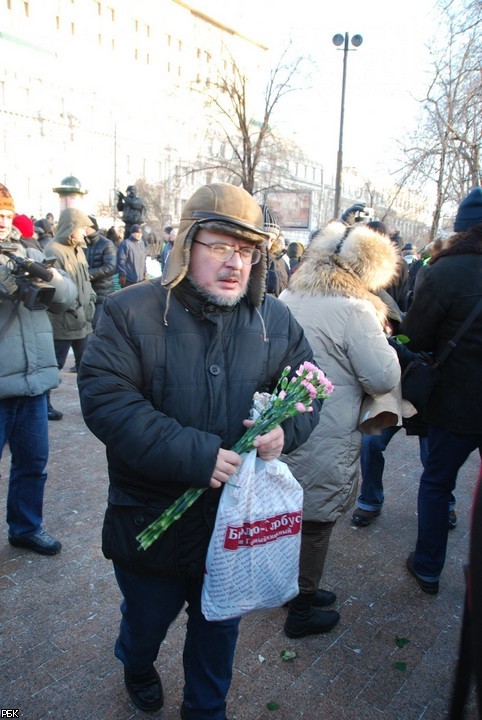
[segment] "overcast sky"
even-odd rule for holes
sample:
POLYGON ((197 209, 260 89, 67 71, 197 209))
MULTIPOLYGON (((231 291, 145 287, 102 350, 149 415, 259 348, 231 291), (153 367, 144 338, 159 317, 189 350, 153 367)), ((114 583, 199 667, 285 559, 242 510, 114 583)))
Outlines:
POLYGON ((393 170, 395 166, 395 138, 401 138, 406 130, 415 126, 418 107, 416 100, 422 98, 428 84, 430 61, 427 45, 437 31, 437 15, 432 13, 435 0, 406 0, 402 3, 393 3, 387 0, 300 0, 287 4, 272 0, 193 0, 192 4, 226 22, 236 21, 236 26, 270 46, 274 58, 279 57, 291 37, 298 54, 309 54, 314 60, 313 75, 306 92, 290 95, 283 108, 283 113, 294 137, 328 169, 336 167, 340 120, 343 53, 332 44, 332 37, 337 33, 362 34, 363 44, 356 50, 348 53, 343 148, 343 165, 358 167, 363 174, 393 170))

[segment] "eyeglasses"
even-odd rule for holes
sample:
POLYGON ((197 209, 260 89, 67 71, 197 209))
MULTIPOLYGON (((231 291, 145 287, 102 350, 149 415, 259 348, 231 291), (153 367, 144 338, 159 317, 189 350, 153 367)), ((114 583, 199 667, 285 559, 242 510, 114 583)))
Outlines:
POLYGON ((258 248, 248 247, 244 247, 237 249, 233 246, 219 243, 209 244, 198 240, 194 240, 195 243, 201 244, 208 248, 211 257, 219 262, 225 262, 231 259, 235 253, 239 253, 242 263, 246 265, 255 265, 261 260, 261 252, 258 248))

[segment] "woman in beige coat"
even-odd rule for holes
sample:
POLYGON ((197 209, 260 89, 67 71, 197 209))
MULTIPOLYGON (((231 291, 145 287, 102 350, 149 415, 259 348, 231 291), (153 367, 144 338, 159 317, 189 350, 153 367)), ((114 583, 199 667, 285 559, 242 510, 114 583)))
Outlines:
POLYGON ((396 354, 389 344, 384 331, 387 309, 375 292, 387 286, 396 272, 398 257, 396 249, 388 237, 359 224, 348 228, 341 222, 332 222, 311 243, 298 270, 291 278, 289 287, 279 296, 302 326, 314 352, 315 360, 335 386, 334 392, 324 403, 319 423, 305 443, 284 459, 304 489, 304 501, 299 582, 300 594, 291 602, 284 629, 287 637, 297 637, 329 631, 338 623, 339 615, 335 610, 323 611, 318 608, 336 601, 336 595, 319 589, 331 533, 336 521, 354 503, 357 486, 362 435, 359 429, 360 408, 365 394, 378 395, 390 392, 399 384, 400 368, 396 354))

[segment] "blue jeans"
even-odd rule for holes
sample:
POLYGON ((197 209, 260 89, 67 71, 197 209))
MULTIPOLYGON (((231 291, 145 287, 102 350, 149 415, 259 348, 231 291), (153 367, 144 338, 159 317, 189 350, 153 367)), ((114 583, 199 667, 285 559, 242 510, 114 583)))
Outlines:
POLYGON ((421 477, 418 498, 418 537, 413 562, 414 569, 420 578, 428 582, 438 581, 445 563, 448 531, 448 523, 449 501, 452 493, 455 488, 458 471, 472 452, 478 448, 482 458, 482 434, 456 434, 438 426, 429 425, 428 433, 429 451, 424 470, 421 477))
POLYGON ((122 617, 119 636, 115 646, 115 655, 130 672, 137 674, 145 673, 156 660, 162 643, 170 626, 187 601, 188 620, 183 655, 184 677, 184 703, 189 719, 196 720, 226 720, 226 698, 232 678, 232 668, 240 618, 218 622, 208 622, 201 613, 201 600, 202 580, 164 578, 151 575, 143 575, 124 570, 114 563, 114 570, 119 587, 123 595, 121 607, 122 617))
POLYGON ((66 340, 54 340, 54 345, 57 363, 60 370, 62 370, 65 364, 70 349, 72 346, 75 362, 75 366, 78 367, 80 363, 83 353, 87 344, 88 336, 82 339, 66 340))
POLYGON ((7 522, 11 536, 37 531, 41 527, 42 521, 44 490, 47 477, 46 468, 48 457, 48 423, 46 394, 32 397, 17 397, 0 399, 0 459, 7 442, 10 446, 11 461, 7 499, 7 522))
MULTIPOLYGON (((384 429, 380 435, 363 436, 360 460, 362 481, 360 492, 357 501, 357 506, 361 509, 369 511, 381 510, 384 501, 383 476, 385 461, 383 453, 391 440, 398 431, 402 429, 401 425, 384 429)), ((419 435, 419 440, 421 465, 425 467, 428 451, 428 437, 419 435)), ((449 510, 455 509, 456 499, 451 493, 449 504, 449 510)))

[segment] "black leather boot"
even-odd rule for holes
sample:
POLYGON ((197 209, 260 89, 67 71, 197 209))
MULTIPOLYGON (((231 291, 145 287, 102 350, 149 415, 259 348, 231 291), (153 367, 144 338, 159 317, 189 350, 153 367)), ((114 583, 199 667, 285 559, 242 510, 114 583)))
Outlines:
POLYGON ((50 397, 50 390, 49 392, 48 390, 47 395, 48 420, 54 421, 59 420, 61 420, 63 416, 63 413, 53 408, 51 404, 50 397))
POLYGON ((289 605, 288 615, 284 627, 285 634, 290 638, 299 638, 314 634, 319 634, 331 631, 336 626, 339 621, 340 617, 339 613, 333 610, 322 611, 312 605, 315 597, 315 593, 300 593, 297 597, 292 600, 289 605))
MULTIPOLYGON (((314 598, 312 604, 312 606, 316 608, 329 606, 335 603, 337 598, 333 592, 321 589, 318 589, 314 594, 314 598)), ((284 603, 284 607, 289 607, 289 602, 284 603)))

